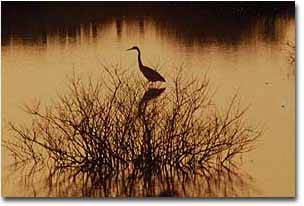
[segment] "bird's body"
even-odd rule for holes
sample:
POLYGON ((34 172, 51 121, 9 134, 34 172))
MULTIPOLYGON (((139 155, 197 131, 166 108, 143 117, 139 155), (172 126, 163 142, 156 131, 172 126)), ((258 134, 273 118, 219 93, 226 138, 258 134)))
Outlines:
POLYGON ((140 66, 140 69, 143 74, 149 81, 154 82, 158 81, 165 82, 165 80, 159 73, 152 69, 146 66, 140 66))
POLYGON ((135 46, 127 50, 137 50, 138 54, 138 60, 139 68, 143 74, 148 80, 150 82, 158 82, 156 81, 164 82, 166 81, 159 73, 152 69, 148 67, 143 65, 141 59, 141 54, 139 48, 135 46))

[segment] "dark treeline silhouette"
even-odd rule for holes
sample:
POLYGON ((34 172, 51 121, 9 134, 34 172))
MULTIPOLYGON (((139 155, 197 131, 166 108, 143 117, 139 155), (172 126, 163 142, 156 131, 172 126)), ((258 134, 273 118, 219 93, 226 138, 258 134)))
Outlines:
POLYGON ((245 15, 269 14, 289 10, 290 12, 294 12, 294 2, 267 2, 2 2, 2 8, 3 14, 12 16, 18 14, 13 12, 20 12, 21 15, 39 16, 50 15, 56 18, 55 15, 62 14, 64 18, 73 14, 78 14, 78 16, 91 18, 100 16, 99 17, 111 15, 128 15, 132 16, 145 15, 154 15, 163 16, 167 14, 177 16, 185 17, 190 15, 190 18, 199 16, 203 14, 206 14, 214 16, 231 16, 238 15, 239 11, 244 9, 245 15))
POLYGON ((121 32, 119 25, 124 20, 128 21, 133 19, 139 22, 139 26, 142 32, 144 32, 145 17, 153 18, 159 28, 171 28, 174 32, 176 38, 190 42, 203 37, 206 40, 213 39, 229 43, 240 41, 243 34, 250 33, 253 25, 262 17, 268 17, 269 29, 265 29, 265 33, 271 35, 275 30, 275 25, 273 21, 277 16, 284 15, 294 18, 294 2, 2 2, 2 36, 4 45, 10 34, 15 34, 37 36, 52 34, 60 28, 62 32, 73 31, 79 30, 80 24, 104 24, 114 21, 118 23, 117 34, 121 32))
POLYGON ((227 106, 227 110, 222 111, 217 108, 213 101, 208 80, 186 80, 181 69, 177 69, 173 77, 168 77, 172 83, 172 87, 165 88, 147 88, 145 82, 137 79, 133 75, 114 67, 104 67, 103 78, 98 80, 85 80, 75 75, 71 79, 68 86, 69 90, 58 97, 51 105, 44 107, 39 103, 26 106, 26 110, 32 117, 32 124, 26 125, 11 121, 9 136, 3 143, 6 152, 14 158, 13 164, 25 175, 20 175, 21 184, 26 183, 35 187, 35 195, 58 196, 86 196, 93 197, 116 196, 122 197, 155 196, 184 196, 188 197, 241 196, 250 191, 250 177, 241 168, 241 158, 243 154, 254 149, 256 141, 261 132, 248 124, 243 117, 247 109, 242 109, 236 94, 227 106))

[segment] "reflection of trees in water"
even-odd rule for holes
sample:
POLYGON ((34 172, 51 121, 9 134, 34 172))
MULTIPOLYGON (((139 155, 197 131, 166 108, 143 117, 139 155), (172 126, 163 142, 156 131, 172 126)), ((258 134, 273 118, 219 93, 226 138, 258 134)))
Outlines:
MULTIPOLYGON (((86 83, 81 79, 74 76, 70 81, 68 93, 59 96, 58 101, 51 106, 42 109, 39 103, 27 107, 27 112, 33 116, 32 126, 28 127, 10 123, 12 135, 9 142, 3 142, 15 159, 16 165, 28 165, 34 162, 34 166, 39 165, 50 172, 46 180, 50 195, 61 196, 200 196, 235 196, 242 195, 246 191, 249 177, 239 169, 241 154, 252 150, 259 132, 245 123, 243 117, 245 110, 241 110, 236 95, 232 100, 226 111, 222 113, 217 110, 211 100, 210 91, 207 80, 200 81, 196 80, 187 81, 183 79, 182 71, 178 71, 173 80, 174 86, 170 88, 152 89, 145 90, 145 86, 141 81, 135 80, 125 73, 119 73, 113 68, 109 69, 104 68, 110 80, 103 79, 96 82, 90 80, 86 83)), ((35 170, 26 177, 28 180, 35 174, 35 170)))
MULTIPOLYGON (((226 44, 234 44, 252 37, 254 27, 259 26, 262 31, 257 35, 261 35, 265 41, 275 41, 279 39, 283 33, 276 23, 276 19, 283 18, 294 18, 294 2, 288 2, 261 3, 251 2, 230 2, 226 3, 220 2, 177 2, 173 3, 167 2, 130 2, 124 3, 102 2, 72 3, 35 3, 31 2, 29 7, 26 3, 6 3, 3 7, 3 24, 2 24, 3 36, 2 34, 3 44, 8 44, 10 38, 15 35, 26 36, 26 41, 33 41, 37 43, 42 39, 46 39, 48 35, 52 35, 59 30, 59 36, 64 36, 74 37, 73 42, 77 37, 77 31, 84 25, 91 25, 94 21, 101 27, 112 22, 116 27, 117 38, 121 39, 122 23, 135 23, 142 35, 145 31, 145 17, 151 18, 153 23, 162 36, 169 37, 178 41, 184 42, 191 46, 196 42, 203 41, 210 42, 217 41, 226 44)), ((95 32, 103 33, 102 29, 95 32)), ((96 38, 97 34, 92 36, 96 38)))

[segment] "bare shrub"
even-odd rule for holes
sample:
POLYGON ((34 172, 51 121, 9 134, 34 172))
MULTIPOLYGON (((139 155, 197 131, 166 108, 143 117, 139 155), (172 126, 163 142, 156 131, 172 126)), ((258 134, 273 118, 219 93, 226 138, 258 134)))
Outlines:
POLYGON ((75 75, 69 81, 68 92, 59 95, 57 100, 51 106, 43 107, 39 103, 26 106, 26 110, 32 117, 32 125, 29 127, 10 122, 11 138, 3 144, 15 159, 15 165, 39 165, 49 171, 47 180, 51 196, 55 190, 57 196, 153 196, 161 195, 194 196, 235 196, 240 195, 241 187, 247 184, 248 176, 240 169, 239 158, 242 154, 253 149, 256 139, 260 134, 258 130, 247 125, 243 117, 247 108, 241 109, 237 96, 233 97, 227 111, 219 112, 213 103, 208 80, 184 80, 182 70, 178 70, 172 80, 173 84, 172 88, 152 88, 124 72, 119 73, 117 69, 104 67, 105 77, 96 81, 89 78, 87 82, 75 75), (71 192, 71 184, 76 193, 71 192), (56 190, 57 187, 64 187, 64 189, 56 190))

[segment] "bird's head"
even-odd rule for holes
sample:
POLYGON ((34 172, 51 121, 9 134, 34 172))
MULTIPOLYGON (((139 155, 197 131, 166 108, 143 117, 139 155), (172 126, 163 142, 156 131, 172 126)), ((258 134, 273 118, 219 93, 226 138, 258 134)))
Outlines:
POLYGON ((134 46, 130 48, 125 51, 135 50, 139 51, 139 48, 136 46, 134 46))

